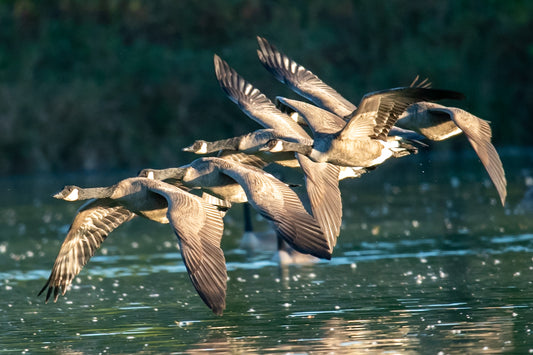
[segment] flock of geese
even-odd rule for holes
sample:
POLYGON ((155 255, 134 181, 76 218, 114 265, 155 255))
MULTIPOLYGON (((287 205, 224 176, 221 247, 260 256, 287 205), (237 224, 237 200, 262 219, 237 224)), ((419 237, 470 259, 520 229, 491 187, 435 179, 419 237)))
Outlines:
POLYGON ((211 156, 199 158, 183 166, 158 170, 145 168, 135 177, 128 178, 108 187, 83 188, 75 186, 67 186, 53 197, 68 201, 88 200, 79 210, 60 249, 49 278, 39 295, 46 291, 46 301, 64 294, 73 280, 111 232, 120 225, 138 216, 162 223, 169 223, 178 238, 180 251, 191 281, 205 304, 216 314, 221 315, 225 307, 227 275, 224 254, 220 246, 224 228, 223 217, 232 204, 247 203, 272 224, 279 240, 297 252, 323 259, 330 259, 340 232, 342 205, 339 180, 362 176, 392 157, 402 157, 414 153, 429 140, 438 141, 464 133, 487 171, 504 205, 506 196, 506 179, 500 159, 491 141, 491 128, 487 122, 459 108, 443 106, 432 102, 443 99, 462 100, 463 95, 455 91, 432 89, 427 81, 419 81, 417 77, 410 86, 367 93, 356 106, 322 81, 317 76, 282 53, 265 39, 258 36, 260 61, 274 77, 305 98, 307 102, 278 97, 275 104, 215 54, 214 59, 216 77, 226 95, 247 115, 263 127, 246 135, 212 142, 200 140, 182 150, 199 154, 216 153, 211 156), (296 193, 293 188, 262 169, 270 164, 276 164, 301 170, 305 179, 305 196, 296 193))

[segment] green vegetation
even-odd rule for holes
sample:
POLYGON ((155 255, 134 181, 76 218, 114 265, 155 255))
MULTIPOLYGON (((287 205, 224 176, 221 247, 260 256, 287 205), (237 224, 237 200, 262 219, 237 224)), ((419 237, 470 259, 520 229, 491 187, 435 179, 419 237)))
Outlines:
POLYGON ((435 0, 287 1, 164 1, 116 0, 102 1, 68 0, 46 1, 14 0, 0 3, 0 174, 71 171, 101 169, 136 169, 185 163, 194 157, 179 150, 196 139, 220 139, 257 128, 256 124, 247 118, 221 93, 214 75, 212 57, 216 52, 246 78, 271 97, 291 94, 265 71, 256 58, 256 35, 262 35, 347 97, 357 102, 364 92, 408 84, 416 74, 429 77, 435 86, 465 92, 467 100, 457 105, 492 122, 495 145, 532 145, 526 133, 533 131, 531 116, 533 109, 533 1, 439 1, 435 0))

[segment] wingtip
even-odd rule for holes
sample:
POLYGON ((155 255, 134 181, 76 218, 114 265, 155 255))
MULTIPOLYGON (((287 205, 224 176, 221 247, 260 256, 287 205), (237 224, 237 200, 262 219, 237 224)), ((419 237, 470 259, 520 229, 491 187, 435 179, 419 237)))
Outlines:
POLYGON ((222 316, 225 309, 225 304, 223 305, 217 306, 213 306, 211 309, 214 314, 218 316, 222 316))
POLYGON ((216 54, 214 54, 213 59, 215 70, 215 72, 218 79, 220 76, 221 67, 223 66, 223 60, 216 54))
POLYGON ((42 289, 38 292, 37 297, 41 296, 41 294, 45 291, 48 286, 48 282, 47 282, 42 289))

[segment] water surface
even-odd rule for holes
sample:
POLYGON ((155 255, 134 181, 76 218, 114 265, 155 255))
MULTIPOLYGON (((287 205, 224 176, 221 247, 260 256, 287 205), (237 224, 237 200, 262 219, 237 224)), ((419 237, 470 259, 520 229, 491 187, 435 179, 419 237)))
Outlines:
MULTIPOLYGON (((280 269, 269 250, 251 257, 237 247, 241 234, 241 209, 237 206, 227 215, 223 244, 228 266, 227 308, 222 318, 211 314, 192 287, 176 247, 176 240, 169 227, 137 218, 113 232, 75 281, 72 289, 56 303, 44 304, 44 298, 35 296, 44 284, 68 227, 80 204, 54 200, 49 196, 66 184, 89 186, 110 184, 130 173, 7 178, 2 180, 0 259, 1 320, 0 352, 99 353, 188 353, 199 351, 246 353, 366 352, 385 353, 527 353, 533 350, 533 212, 517 209, 533 171, 533 154, 509 149, 502 154, 509 184, 508 204, 504 209, 480 164, 470 153, 456 155, 429 153, 391 162, 360 179, 341 183, 344 205, 344 220, 341 235, 331 261, 280 269)), ((258 229, 267 230, 265 221, 255 221, 258 229)))

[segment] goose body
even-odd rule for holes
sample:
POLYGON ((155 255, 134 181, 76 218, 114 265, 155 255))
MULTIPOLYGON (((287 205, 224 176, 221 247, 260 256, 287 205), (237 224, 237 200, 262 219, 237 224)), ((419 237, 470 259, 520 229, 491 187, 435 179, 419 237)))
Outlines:
MULTIPOLYGON (((390 130, 402 112, 410 105, 419 101, 445 99, 461 99, 463 95, 454 91, 407 87, 390 89, 371 93, 364 96, 358 108, 349 116, 349 120, 344 127, 335 133, 331 133, 331 129, 325 131, 315 125, 313 129, 314 141, 312 145, 307 145, 291 142, 284 142, 278 139, 268 145, 265 149, 272 152, 281 151, 294 151, 308 156, 316 162, 326 162, 341 166, 369 168, 380 164, 392 156, 403 156, 417 150, 412 145, 404 143, 401 137, 388 136, 390 130)), ((304 112, 299 111, 311 125, 318 120, 308 119, 306 118, 314 116, 319 108, 312 106, 304 112)))
POLYGON ((141 171, 140 176, 152 176, 156 179, 178 178, 187 186, 193 188, 200 188, 222 199, 237 203, 247 202, 266 219, 273 222, 278 234, 284 239, 295 249, 303 253, 308 253, 321 258, 330 259, 332 249, 318 222, 306 210, 297 194, 288 186, 269 174, 260 169, 217 157, 198 158, 186 167, 156 170, 148 169, 141 171))
POLYGON ((204 202, 201 198, 161 181, 138 177, 123 180, 113 186, 98 188, 82 188, 69 185, 53 197, 70 201, 91 199, 78 212, 61 247, 48 280, 39 295, 47 289, 46 302, 54 293, 54 301, 58 299, 59 293, 64 294, 74 278, 94 254, 101 244, 115 228, 137 216, 141 216, 162 223, 170 223, 178 239, 182 256, 190 278, 199 295, 209 308, 216 314, 222 314, 225 307, 226 281, 227 277, 224 256, 220 246, 223 229, 222 217, 216 208, 204 202))

